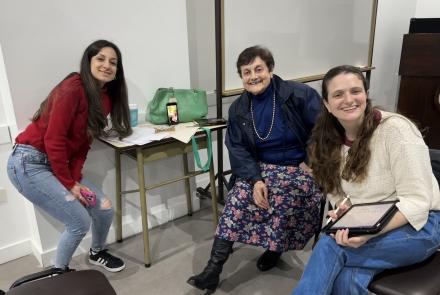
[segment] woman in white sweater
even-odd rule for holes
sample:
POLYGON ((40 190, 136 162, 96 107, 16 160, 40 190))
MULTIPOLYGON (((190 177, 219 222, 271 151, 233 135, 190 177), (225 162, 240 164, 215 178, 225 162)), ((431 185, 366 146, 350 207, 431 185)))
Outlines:
MULTIPOLYGON (((396 205, 398 210, 381 232, 374 235, 350 236, 347 229, 338 231, 333 235, 323 235, 314 249, 300 281, 293 294, 368 294, 368 286, 374 275, 384 270, 412 264, 422 261, 434 253, 440 244, 440 196, 438 183, 434 177, 430 163, 428 148, 416 126, 408 119, 398 114, 381 111, 372 107, 368 94, 367 83, 361 71, 353 66, 340 66, 332 69, 325 75, 322 85, 322 96, 325 107, 314 129, 309 157, 315 180, 319 183, 334 207, 346 196, 350 195, 352 204, 388 201, 397 201, 396 205)), ((330 217, 336 218, 335 211, 329 211, 330 217)), ((345 211, 347 207, 341 206, 340 210, 345 211)))

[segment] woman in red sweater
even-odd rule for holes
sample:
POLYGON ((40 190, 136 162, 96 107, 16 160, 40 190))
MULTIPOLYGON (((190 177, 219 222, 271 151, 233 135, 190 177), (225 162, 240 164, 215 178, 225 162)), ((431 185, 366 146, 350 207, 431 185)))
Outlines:
POLYGON ((20 193, 33 203, 64 224, 65 228, 58 245, 55 263, 56 268, 67 269, 73 254, 92 224, 92 243, 89 255, 89 262, 104 267, 107 271, 116 272, 121 270, 126 266, 122 260, 108 253, 105 247, 106 238, 114 215, 114 210, 110 201, 100 189, 82 177, 82 169, 93 138, 106 135, 111 131, 116 131, 122 138, 132 133, 130 124, 127 91, 120 52, 116 45, 106 40, 98 40, 89 45, 85 51, 81 60, 80 73, 73 73, 69 75, 54 88, 34 115, 31 122, 24 131, 16 137, 14 148, 7 165, 9 178, 20 193))

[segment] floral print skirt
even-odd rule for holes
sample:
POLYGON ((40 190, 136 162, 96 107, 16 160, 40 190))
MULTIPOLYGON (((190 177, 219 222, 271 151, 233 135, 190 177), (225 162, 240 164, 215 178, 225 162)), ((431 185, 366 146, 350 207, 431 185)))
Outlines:
POLYGON ((253 186, 249 181, 238 178, 234 186, 230 191, 216 231, 216 237, 226 240, 235 241, 262 247, 277 252, 284 252, 288 250, 298 250, 303 248, 319 228, 319 218, 322 194, 312 176, 297 166, 284 166, 261 163, 262 176, 268 189, 269 209, 263 209, 256 206, 253 199, 253 186))

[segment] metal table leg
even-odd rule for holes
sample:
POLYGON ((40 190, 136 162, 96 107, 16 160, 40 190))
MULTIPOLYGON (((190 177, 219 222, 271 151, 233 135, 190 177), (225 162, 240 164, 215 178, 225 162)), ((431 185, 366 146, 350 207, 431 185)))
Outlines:
POLYGON ((142 220, 143 237, 144 247, 144 257, 145 267, 150 267, 151 265, 149 239, 148 218, 147 205, 144 172, 144 160, 142 150, 141 148, 137 148, 136 151, 137 158, 138 180, 140 195, 141 214, 142 220))
POLYGON ((213 159, 211 159, 210 167, 209 172, 210 179, 211 197, 212 206, 213 214, 214 227, 216 228, 218 223, 218 215, 217 196, 216 191, 215 176, 213 159))
MULTIPOLYGON (((188 216, 192 216, 193 210, 192 206, 192 202, 190 188, 190 183, 189 178, 187 178, 184 180, 185 188, 185 195, 186 193, 187 202, 188 216)), ((182 154, 183 162, 184 174, 186 177, 189 173, 188 162, 188 157, 186 153, 184 153, 182 154)))
POLYGON ((122 204, 121 183, 121 156, 120 152, 116 148, 115 153, 115 167, 116 189, 116 194, 115 198, 116 202, 115 218, 116 224, 116 241, 120 243, 121 241, 122 243, 122 204))

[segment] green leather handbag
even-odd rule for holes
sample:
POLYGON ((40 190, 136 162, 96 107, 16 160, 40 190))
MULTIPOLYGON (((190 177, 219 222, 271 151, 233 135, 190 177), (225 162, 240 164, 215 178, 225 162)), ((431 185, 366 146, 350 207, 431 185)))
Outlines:
POLYGON ((170 99, 170 98, 175 97, 177 101, 177 107, 179 122, 190 122, 196 119, 204 118, 208 112, 208 108, 206 91, 195 89, 185 89, 163 88, 158 88, 152 100, 148 103, 147 114, 148 115, 147 120, 154 124, 164 124, 168 123, 168 120, 166 106, 170 99))

